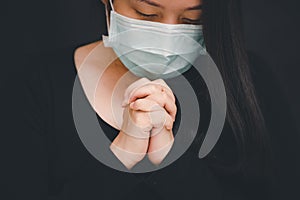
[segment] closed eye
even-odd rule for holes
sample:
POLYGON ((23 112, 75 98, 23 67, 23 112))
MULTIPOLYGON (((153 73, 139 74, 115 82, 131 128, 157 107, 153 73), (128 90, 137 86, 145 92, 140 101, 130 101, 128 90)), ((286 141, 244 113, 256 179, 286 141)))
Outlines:
POLYGON ((202 24, 202 23, 201 19, 189 19, 185 18, 183 19, 182 19, 185 23, 198 25, 201 24, 202 24))
POLYGON ((146 18, 150 18, 157 17, 157 15, 155 14, 146 14, 141 12, 137 10, 135 10, 137 14, 141 16, 146 18))

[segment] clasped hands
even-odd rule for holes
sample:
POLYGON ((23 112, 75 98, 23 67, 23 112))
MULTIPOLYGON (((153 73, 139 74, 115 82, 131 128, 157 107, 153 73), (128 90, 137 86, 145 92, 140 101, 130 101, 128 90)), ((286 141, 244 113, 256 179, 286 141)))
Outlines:
POLYGON ((174 142, 174 138, 172 130, 177 110, 175 103, 175 97, 172 91, 162 79, 151 81, 146 78, 141 78, 133 83, 126 89, 122 106, 124 108, 122 125, 119 133, 112 143, 110 147, 111 150, 115 155, 124 165, 128 169, 130 169, 139 162, 147 155, 149 160, 156 165, 160 164, 169 152, 174 142))

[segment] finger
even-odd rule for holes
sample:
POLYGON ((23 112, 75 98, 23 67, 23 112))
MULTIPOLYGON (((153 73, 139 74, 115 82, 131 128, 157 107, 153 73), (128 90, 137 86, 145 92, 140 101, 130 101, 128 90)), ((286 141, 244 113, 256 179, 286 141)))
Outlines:
POLYGON ((148 99, 139 99, 134 102, 130 104, 130 108, 134 110, 142 111, 147 112, 151 112, 150 115, 151 121, 152 119, 152 123, 155 127, 162 126, 167 126, 165 127, 169 130, 172 129, 174 121, 175 121, 173 117, 169 114, 158 104, 154 101, 152 101, 148 99))
POLYGON ((163 79, 157 79, 151 82, 153 83, 160 84, 162 86, 166 88, 166 92, 172 97, 173 101, 175 101, 175 97, 172 90, 166 83, 163 79))
POLYGON ((125 91, 124 95, 124 99, 122 103, 122 105, 123 107, 127 105, 129 102, 129 98, 131 93, 135 90, 146 84, 152 82, 148 79, 146 78, 142 78, 134 82, 130 85, 128 87, 125 91))
POLYGON ((169 93, 171 92, 165 87, 159 84, 154 83, 150 83, 138 88, 138 89, 133 91, 130 95, 129 99, 129 103, 130 103, 134 101, 139 98, 144 98, 154 93, 162 94, 163 93, 167 93, 165 94, 170 95, 171 99, 175 102, 175 97, 171 97, 174 95, 169 93))
POLYGON ((149 137, 150 131, 152 128, 151 122, 147 113, 145 113, 141 111, 134 111, 128 108, 128 106, 124 109, 123 118, 123 122, 121 127, 121 131, 127 135, 128 135, 137 139, 148 139, 149 137))
POLYGON ((166 122, 165 126, 167 130, 172 130, 174 123, 174 121, 172 117, 168 114, 166 116, 166 122))
POLYGON ((168 130, 171 130, 173 127, 174 122, 172 118, 168 113, 164 112, 164 116, 159 118, 163 119, 159 122, 158 123, 156 119, 160 117, 153 117, 156 115, 152 115, 151 119, 152 121, 153 128, 157 128, 164 127, 168 130), (154 119, 156 120, 153 120, 154 119))
POLYGON ((147 99, 139 99, 131 103, 130 104, 130 108, 134 110, 138 110, 146 112, 148 112, 162 110, 163 110, 157 102, 147 99))
POLYGON ((155 119, 153 120, 155 121, 151 121, 153 127, 151 131, 151 137, 152 137, 162 132, 164 129, 165 127, 168 131, 173 129, 173 120, 171 116, 165 112, 164 111, 164 115, 163 120, 159 119, 161 121, 157 121, 158 117, 155 117, 155 114, 152 113, 151 120, 155 119))
POLYGON ((133 91, 132 92, 129 96, 129 103, 130 103, 137 100, 137 99, 146 97, 150 95, 155 92, 156 92, 156 90, 152 84, 151 85, 147 84, 133 91))
POLYGON ((177 111, 177 107, 174 101, 174 104, 172 100, 168 95, 164 94, 160 95, 155 94, 147 96, 145 99, 148 99, 156 102, 157 103, 169 113, 173 119, 174 122, 175 120, 175 119, 177 111))
MULTIPOLYGON (((154 92, 158 90, 156 87, 158 86, 156 85, 145 85, 134 92, 133 96, 130 98, 130 102, 135 101, 136 98, 143 98, 147 99, 148 98, 152 100, 157 102, 161 107, 165 108, 168 113, 172 116, 173 120, 175 120, 177 109, 175 102, 166 92, 159 92, 161 93, 154 92)), ((160 88, 162 87, 160 86, 159 86, 160 88)))
POLYGON ((126 96, 130 96, 129 95, 134 89, 138 88, 143 85, 147 84, 151 82, 149 79, 145 78, 141 78, 139 79, 131 84, 131 86, 130 84, 126 90, 124 95, 126 96))

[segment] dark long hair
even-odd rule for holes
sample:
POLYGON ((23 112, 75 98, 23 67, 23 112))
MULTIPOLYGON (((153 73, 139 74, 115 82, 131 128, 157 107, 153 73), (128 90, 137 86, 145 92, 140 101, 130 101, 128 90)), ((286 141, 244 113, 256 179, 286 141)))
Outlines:
POLYGON ((240 170, 249 177, 260 176, 266 166, 268 155, 268 138, 263 117, 255 91, 251 75, 247 53, 245 49, 242 30, 241 15, 240 0, 204 0, 203 5, 203 23, 205 43, 207 50, 217 65, 224 81, 227 95, 227 119, 234 134, 237 145, 239 157, 238 161, 235 168, 240 170))

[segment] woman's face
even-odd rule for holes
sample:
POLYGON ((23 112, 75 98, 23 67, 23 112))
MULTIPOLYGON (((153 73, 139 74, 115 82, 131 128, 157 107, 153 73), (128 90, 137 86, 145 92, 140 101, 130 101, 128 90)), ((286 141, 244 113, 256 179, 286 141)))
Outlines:
MULTIPOLYGON (((116 12, 122 15, 136 19, 145 20, 164 23, 169 24, 197 24, 201 23, 201 16, 202 10, 201 6, 202 4, 202 0, 113 0, 113 4, 116 12)), ((108 3, 109 0, 104 0, 105 3, 108 3)))

